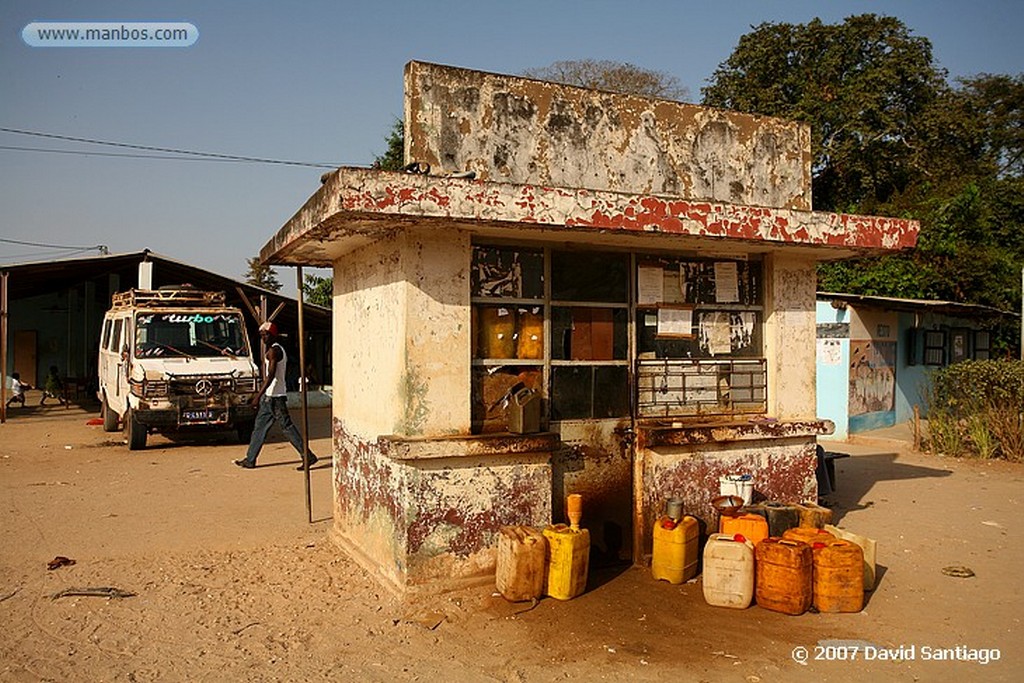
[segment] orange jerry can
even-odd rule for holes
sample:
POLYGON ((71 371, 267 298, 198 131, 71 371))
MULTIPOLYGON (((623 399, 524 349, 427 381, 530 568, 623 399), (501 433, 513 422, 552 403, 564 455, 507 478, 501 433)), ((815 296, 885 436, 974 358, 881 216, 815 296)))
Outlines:
POLYGON ((863 575, 863 550, 853 542, 838 539, 827 542, 815 542, 812 547, 813 559, 813 604, 818 611, 826 613, 847 612, 859 612, 863 607, 864 594, 863 575))
POLYGON ((767 520, 763 516, 752 513, 747 513, 736 516, 723 515, 720 519, 720 533, 731 536, 740 534, 753 543, 756 547, 758 543, 769 536, 767 520))
POLYGON ((813 561, 812 547, 804 542, 770 537, 755 546, 755 597, 758 605, 767 609, 791 615, 798 615, 803 613, 811 606, 813 593, 812 587, 813 561))
POLYGON ((836 540, 836 536, 829 532, 819 528, 809 527, 796 527, 788 530, 781 535, 783 539, 801 541, 808 544, 812 544, 816 542, 830 542, 836 540))

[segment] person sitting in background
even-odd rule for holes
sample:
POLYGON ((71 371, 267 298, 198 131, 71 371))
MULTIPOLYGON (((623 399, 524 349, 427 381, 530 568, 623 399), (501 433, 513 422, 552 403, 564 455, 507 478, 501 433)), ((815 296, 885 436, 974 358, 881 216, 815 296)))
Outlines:
POLYGON ((12 394, 6 403, 6 407, 11 407, 12 403, 19 402, 24 408, 25 404, 25 391, 32 388, 29 384, 20 382, 20 373, 14 371, 11 376, 12 378, 11 384, 12 394))
POLYGON ((66 405, 67 401, 64 397, 64 385, 59 375, 57 366, 50 366, 48 375, 45 380, 42 396, 40 400, 40 406, 45 405, 46 398, 54 398, 58 400, 61 405, 66 405))

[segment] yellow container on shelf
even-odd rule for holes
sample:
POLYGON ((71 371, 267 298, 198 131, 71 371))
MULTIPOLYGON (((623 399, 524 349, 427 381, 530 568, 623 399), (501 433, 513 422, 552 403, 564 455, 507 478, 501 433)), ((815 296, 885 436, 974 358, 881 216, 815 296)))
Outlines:
POLYGON ((544 321, 543 308, 535 307, 531 309, 518 309, 518 323, 519 327, 517 335, 516 357, 520 359, 543 359, 543 325, 544 321))
POLYGON ((698 564, 699 526, 697 520, 689 515, 678 521, 665 516, 655 522, 653 533, 652 577, 657 580, 665 580, 672 584, 680 584, 696 576, 698 564))
POLYGON ((494 306, 494 307, 481 307, 478 315, 479 331, 478 345, 481 358, 514 358, 516 350, 515 329, 515 317, 513 309, 508 307, 494 306))
POLYGON ((755 551, 753 543, 739 535, 712 534, 704 548, 703 559, 702 589, 705 600, 709 605, 739 609, 745 609, 750 606, 753 598, 755 581, 755 551))
POLYGON ((769 536, 768 522, 763 516, 751 513, 747 513, 735 516, 721 515, 719 533, 730 535, 741 534, 755 545, 769 536))
POLYGON ((572 494, 567 497, 569 525, 561 524, 549 525, 542 532, 548 543, 548 566, 546 592, 548 596, 562 600, 569 600, 583 593, 586 587, 589 563, 590 538, 589 530, 578 527, 582 512, 582 497, 578 494, 572 494))

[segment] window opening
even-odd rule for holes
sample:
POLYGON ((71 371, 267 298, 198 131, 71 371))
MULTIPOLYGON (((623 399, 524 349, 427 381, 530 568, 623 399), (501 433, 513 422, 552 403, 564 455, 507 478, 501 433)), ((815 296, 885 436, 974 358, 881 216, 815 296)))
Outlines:
POLYGON ((928 366, 942 366, 946 365, 946 333, 942 330, 927 330, 924 334, 924 364, 928 366))

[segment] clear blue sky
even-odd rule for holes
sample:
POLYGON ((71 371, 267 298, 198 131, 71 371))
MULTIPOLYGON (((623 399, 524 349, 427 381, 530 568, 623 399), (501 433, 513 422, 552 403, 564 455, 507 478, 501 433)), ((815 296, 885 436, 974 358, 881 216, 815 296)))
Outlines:
MULTIPOLYGON (((709 77, 751 27, 765 21, 804 23, 816 17, 830 23, 864 12, 897 16, 917 35, 931 39, 936 60, 952 77, 1024 71, 1024 4, 1017 0, 741 1, 518 1, 236 2, 117 2, 0 0, 0 126, 78 137, 276 159, 363 165, 385 149, 384 136, 402 109, 403 65, 413 59, 510 74, 559 60, 593 58, 628 62, 678 76, 695 103, 709 77), (187 48, 32 48, 23 42, 20 31, 31 21, 103 21, 186 21, 198 27, 199 41, 187 48)), ((247 257, 253 256, 319 186, 320 169, 269 165, 79 156, 0 149, 0 238, 65 245, 107 245, 113 253, 148 249, 231 276, 242 277, 247 257)), ((117 153, 127 151, 0 132, 0 145, 117 153)), ((0 264, 41 259, 49 251, 0 242, 0 264)), ((293 270, 279 269, 279 276, 293 292, 293 270)))

